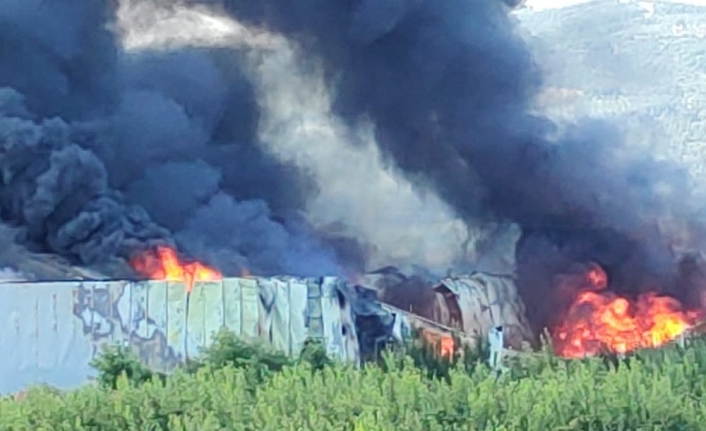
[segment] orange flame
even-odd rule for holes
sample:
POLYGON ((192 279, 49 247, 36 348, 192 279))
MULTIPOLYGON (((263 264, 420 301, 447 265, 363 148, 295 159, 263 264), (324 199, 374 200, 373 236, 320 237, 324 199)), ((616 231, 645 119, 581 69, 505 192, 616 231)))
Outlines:
POLYGON ((589 287, 581 292, 570 306, 563 322, 554 330, 552 335, 555 352, 562 357, 579 358, 609 352, 622 354, 642 348, 655 348, 675 339, 690 329, 701 318, 701 313, 694 311, 686 311, 676 299, 651 293, 642 294, 635 301, 606 291, 608 283, 607 274, 601 268, 596 266, 587 273, 585 279, 589 287))
POLYGON ((449 336, 443 336, 440 343, 441 355, 445 357, 452 357, 455 351, 454 339, 449 336))
POLYGON ((443 357, 452 357, 455 352, 455 344, 454 339, 450 336, 446 334, 441 334, 433 331, 427 330, 423 330, 422 334, 425 339, 425 341, 431 345, 437 345, 439 349, 439 354, 443 357))
POLYGON ((163 246, 158 246, 155 251, 150 252, 146 252, 137 256, 129 262, 135 271, 144 276, 154 280, 181 281, 186 285, 187 293, 191 292, 196 281, 210 281, 222 279, 222 273, 199 262, 182 262, 174 248, 163 246))

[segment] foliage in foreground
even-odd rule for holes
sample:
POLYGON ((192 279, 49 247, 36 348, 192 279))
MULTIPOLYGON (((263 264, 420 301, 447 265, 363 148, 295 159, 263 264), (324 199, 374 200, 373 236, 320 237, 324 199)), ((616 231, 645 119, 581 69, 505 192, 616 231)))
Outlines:
POLYGON ((473 364, 471 359, 456 359, 444 369, 435 359, 420 360, 420 352, 389 353, 381 364, 358 369, 326 360, 312 361, 311 356, 303 355, 301 360, 290 360, 282 356, 275 360, 262 350, 245 346, 224 333, 199 361, 167 377, 151 376, 147 382, 142 372, 123 373, 114 382, 107 378, 100 383, 64 393, 38 388, 31 390, 23 401, 0 400, 0 430, 203 430, 278 430, 354 431, 489 430, 545 431, 550 430, 701 430, 706 422, 706 404, 703 400, 706 383, 706 342, 696 339, 687 350, 672 346, 658 351, 642 352, 623 361, 613 361, 597 358, 580 361, 563 361, 546 354, 528 355, 512 363, 509 371, 499 378, 480 362, 473 364))
MULTIPOLYGON (((325 366, 333 363, 326 355, 324 346, 319 342, 307 341, 298 359, 293 359, 265 344, 246 342, 238 338, 230 331, 224 330, 214 335, 209 346, 202 350, 200 357, 187 363, 182 371, 192 374, 203 368, 216 369, 230 367, 244 370, 250 387, 261 383, 268 377, 286 367, 293 367, 300 363, 307 363, 315 370, 320 370, 325 366)), ((146 367, 130 352, 129 348, 121 346, 110 346, 91 364, 98 372, 98 384, 105 389, 116 389, 121 376, 129 386, 138 386, 156 379, 165 382, 167 378, 165 374, 152 371, 146 367)))

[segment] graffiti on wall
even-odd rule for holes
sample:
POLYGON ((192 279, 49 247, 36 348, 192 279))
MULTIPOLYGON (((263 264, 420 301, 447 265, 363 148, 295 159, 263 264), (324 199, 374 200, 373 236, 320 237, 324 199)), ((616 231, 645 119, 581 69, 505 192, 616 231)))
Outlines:
POLYGON ((252 279, 248 278, 197 283, 189 294, 182 283, 161 281, 137 282, 79 282, 74 291, 73 315, 81 321, 84 335, 90 340, 95 355, 106 345, 120 343, 131 346, 145 363, 156 369, 167 371, 187 359, 198 355, 200 349, 206 346, 215 332, 224 327, 244 338, 259 338, 290 354, 297 354, 309 337, 324 340, 330 353, 343 359, 357 358, 357 341, 349 302, 332 283, 319 283, 291 278, 252 279))
MULTIPOLYGON (((409 315, 403 310, 381 304, 372 290, 349 284, 338 278, 305 279, 279 277, 275 278, 229 278, 218 281, 197 282, 189 294, 183 283, 162 281, 78 281, 47 283, 0 283, 0 350, 6 353, 0 365, 0 394, 15 391, 34 383, 46 383, 62 388, 80 385, 94 374, 90 364, 104 346, 118 344, 130 346, 145 364, 157 370, 168 371, 188 359, 196 357, 210 341, 214 333, 225 327, 244 339, 260 339, 291 355, 298 354, 308 338, 323 341, 329 356, 356 363, 376 352, 387 342, 401 339, 416 326, 433 327, 434 323, 409 315)), ((449 295, 459 303, 461 326, 465 333, 472 334, 488 326, 508 324, 510 328, 525 328, 522 303, 510 300, 516 297, 510 280, 480 280, 470 279, 445 280, 449 295)))
POLYGON ((158 369, 169 369, 184 360, 183 340, 179 340, 179 334, 172 333, 170 338, 169 329, 181 331, 187 326, 184 320, 186 293, 184 288, 177 283, 171 287, 168 282, 153 282, 135 283, 119 281, 115 282, 81 282, 74 290, 74 300, 73 313, 80 321, 83 327, 83 332, 91 344, 94 357, 105 345, 122 344, 131 346, 144 362, 158 369), (173 312, 169 323, 169 311, 173 312), (168 300, 170 296, 172 300, 171 307, 168 300), (175 291, 170 295, 170 289, 175 291))
POLYGON ((220 281, 196 283, 190 294, 182 283, 161 281, 79 281, 48 283, 0 283, 0 348, 10 352, 0 366, 0 393, 18 390, 32 383, 47 383, 63 388, 81 384, 92 375, 91 361, 107 345, 122 344, 131 347, 145 364, 160 371, 168 371, 187 359, 195 357, 210 341, 214 333, 225 327, 246 340, 259 338, 292 355, 297 355, 308 338, 319 339, 325 343, 328 353, 343 360, 358 361, 358 342, 350 295, 341 292, 339 283, 332 279, 305 280, 284 278, 233 278, 220 281))

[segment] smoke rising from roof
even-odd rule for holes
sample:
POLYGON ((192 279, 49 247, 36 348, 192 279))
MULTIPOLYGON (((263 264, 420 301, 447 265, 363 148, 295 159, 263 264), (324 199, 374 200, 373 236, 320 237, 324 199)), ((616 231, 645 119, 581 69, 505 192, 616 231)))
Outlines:
MULTIPOLYGON (((477 225, 466 226, 438 196, 415 187, 394 168, 382 160, 370 127, 350 128, 332 112, 332 96, 317 60, 300 51, 285 37, 262 29, 247 27, 217 11, 180 4, 161 5, 157 2, 122 3, 119 20, 124 30, 123 41, 133 49, 150 46, 175 48, 191 45, 249 47, 245 60, 249 78, 255 87, 260 111, 259 136, 267 151, 279 160, 308 173, 319 187, 309 197, 305 210, 306 219, 321 231, 344 234, 367 246, 362 256, 370 269, 389 264, 402 265, 412 263, 442 272, 462 261, 498 271, 511 271, 511 265, 496 258, 503 253, 487 253, 476 239, 503 234, 513 236, 512 231, 477 225), (477 257, 492 256, 489 262, 480 262, 477 257)), ((360 248, 350 241, 335 241, 338 254, 361 254, 346 248, 360 248)))
POLYGON ((521 225, 525 237, 518 252, 522 262, 539 263, 529 256, 557 254, 555 263, 594 260, 608 267, 609 275, 630 291, 658 285, 670 290, 677 277, 672 239, 664 229, 665 221, 700 222, 685 170, 626 144, 619 131, 609 124, 587 120, 575 125, 557 125, 532 110, 543 81, 505 3, 495 0, 372 0, 313 2, 223 0, 194 2, 220 6, 241 23, 283 35, 295 43, 302 57, 321 62, 333 99, 333 111, 353 130, 372 123, 374 138, 385 160, 400 170, 420 189, 432 190, 465 220, 505 220, 521 225))
POLYGON ((271 0, 254 3, 236 0, 224 0, 222 5, 240 21, 281 33, 298 42, 302 51, 322 60, 334 92, 336 112, 351 124, 370 121, 374 126, 376 140, 385 155, 412 178, 432 187, 461 214, 470 218, 502 216, 527 226, 540 225, 550 218, 571 224, 604 226, 626 231, 667 212, 682 209, 685 189, 681 171, 623 146, 621 137, 606 124, 588 121, 559 132, 549 120, 532 115, 531 109, 542 82, 525 43, 515 32, 515 24, 503 3, 491 0, 407 1, 400 0, 314 3, 271 0))
POLYGON ((212 49, 146 50, 134 54, 123 51, 113 30, 116 3, 70 0, 47 3, 38 1, 7 2, 0 12, 0 43, 4 57, 0 63, 0 136, 2 184, 0 191, 0 209, 4 221, 22 228, 21 239, 31 247, 68 256, 85 263, 105 262, 114 258, 126 258, 138 250, 159 243, 179 244, 181 251, 209 260, 226 272, 237 272, 246 267, 257 273, 283 273, 307 275, 341 272, 333 252, 324 246, 304 223, 292 217, 275 217, 302 208, 309 184, 305 174, 270 157, 259 145, 256 133, 259 113, 250 82, 241 73, 240 53, 212 49))

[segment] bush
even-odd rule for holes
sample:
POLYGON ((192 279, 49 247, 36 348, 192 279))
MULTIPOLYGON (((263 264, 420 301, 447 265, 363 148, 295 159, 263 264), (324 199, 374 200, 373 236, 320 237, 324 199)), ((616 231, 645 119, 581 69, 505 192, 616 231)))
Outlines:
POLYGON ((500 379, 486 367, 465 359, 444 359, 451 363, 441 376, 425 367, 425 362, 415 359, 413 350, 405 356, 399 351, 387 353, 380 366, 374 364, 360 369, 332 362, 321 365, 306 355, 284 364, 258 351, 251 354, 269 364, 255 366, 269 371, 255 386, 251 380, 252 361, 242 357, 246 348, 232 338, 222 338, 221 350, 206 350, 198 367, 179 370, 165 379, 134 379, 140 373, 122 373, 115 383, 115 389, 87 386, 75 391, 57 393, 42 389, 29 390, 24 401, 0 400, 0 430, 29 430, 244 430, 388 431, 477 430, 485 431, 610 430, 701 430, 706 419, 706 404, 703 399, 706 386, 706 342, 697 339, 686 349, 670 346, 658 351, 640 352, 623 360, 596 358, 566 362, 542 353, 525 355, 512 362, 511 369, 500 379))
POLYGON ((143 365, 137 357, 132 354, 128 347, 119 345, 115 346, 109 346, 104 349, 101 354, 92 361, 91 366, 98 371, 98 376, 97 380, 100 386, 106 389, 116 389, 119 378, 124 377, 127 384, 134 386, 138 386, 155 378, 163 380, 167 377, 163 374, 153 372, 143 365))
MULTIPOLYGON (((247 380, 250 386, 262 383, 266 378, 288 366, 293 366, 299 363, 306 363, 315 371, 320 371, 325 367, 333 365, 334 361, 327 356, 324 345, 318 341, 307 339, 298 358, 294 359, 264 343, 256 342, 247 342, 239 338, 232 332, 224 329, 214 335, 208 347, 202 349, 198 358, 189 360, 183 367, 184 372, 192 374, 204 368, 214 370, 229 367, 246 370, 247 380)), ((165 381, 166 374, 154 372, 147 368, 129 348, 121 345, 107 346, 91 364, 98 372, 97 382, 103 389, 116 389, 119 378, 124 375, 127 385, 138 386, 156 378, 165 381)))
POLYGON ((270 346, 260 342, 246 342, 236 337, 233 332, 223 330, 213 336, 210 346, 201 350, 200 358, 187 364, 187 371, 192 373, 202 368, 216 370, 228 367, 244 370, 246 379, 247 387, 252 390, 272 374, 280 371, 287 366, 293 366, 296 362, 285 354, 274 349, 270 346))

